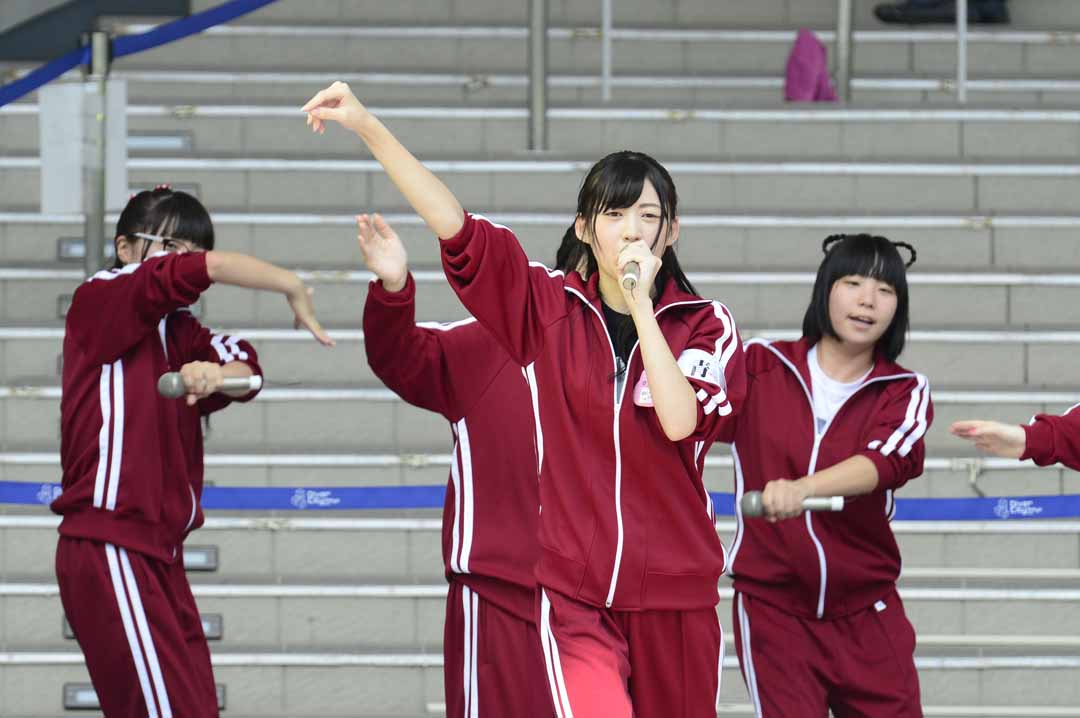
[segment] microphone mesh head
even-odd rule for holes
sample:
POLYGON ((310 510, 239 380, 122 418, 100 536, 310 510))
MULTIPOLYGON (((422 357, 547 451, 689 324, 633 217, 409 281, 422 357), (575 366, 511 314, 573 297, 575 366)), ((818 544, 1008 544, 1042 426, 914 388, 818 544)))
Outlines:
POLYGON ((744 494, 741 500, 741 508, 744 516, 751 517, 758 517, 762 516, 764 512, 761 492, 757 491, 751 491, 744 494))
POLYGON ((160 395, 167 398, 179 398, 185 394, 185 390, 182 378, 178 372, 170 372, 164 374, 159 378, 158 385, 158 390, 160 395))

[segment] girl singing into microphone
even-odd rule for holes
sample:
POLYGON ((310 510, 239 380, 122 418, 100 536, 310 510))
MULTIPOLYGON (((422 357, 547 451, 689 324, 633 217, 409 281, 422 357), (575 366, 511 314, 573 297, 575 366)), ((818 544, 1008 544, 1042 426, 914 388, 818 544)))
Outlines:
POLYGON ((446 186, 418 162, 342 83, 336 83, 307 102, 308 121, 317 132, 332 119, 357 133, 418 213, 439 237, 444 270, 462 302, 526 372, 538 401, 537 451, 540 458, 540 556, 535 572, 539 587, 538 623, 556 715, 581 718, 714 716, 723 641, 715 610, 725 553, 714 529, 714 514, 701 477, 706 452, 720 429, 738 413, 746 389, 741 346, 733 317, 722 304, 698 298, 679 267, 673 248, 679 233, 675 187, 667 171, 650 156, 621 151, 597 161, 585 178, 565 250, 581 259, 560 256, 560 265, 582 270, 556 273, 528 260, 511 230, 482 216, 465 212, 446 186), (633 289, 621 281, 633 263, 639 276, 633 289))
POLYGON ((746 346, 749 392, 741 415, 719 440, 731 442, 735 464, 737 533, 731 546, 729 572, 734 576, 736 645, 744 677, 758 718, 848 716, 891 718, 921 716, 918 679, 913 658, 915 635, 895 589, 901 557, 889 526, 894 491, 923 472, 924 435, 934 416, 926 377, 897 365, 909 325, 906 267, 897 247, 916 253, 910 246, 867 235, 828 237, 798 342, 751 340, 746 346), (807 496, 848 496, 843 512, 801 515, 807 496), (744 520, 738 504, 748 490, 762 491, 766 520, 744 520))

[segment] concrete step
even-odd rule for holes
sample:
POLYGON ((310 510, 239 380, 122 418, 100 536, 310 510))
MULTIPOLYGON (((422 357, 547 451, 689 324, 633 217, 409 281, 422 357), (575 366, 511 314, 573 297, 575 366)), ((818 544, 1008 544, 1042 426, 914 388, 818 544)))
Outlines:
MULTIPOLYGON (((444 418, 409 405, 384 388, 326 387, 265 389, 256 400, 214 415, 206 446, 212 450, 233 450, 275 453, 308 451, 317 446, 323 452, 374 452, 419 453, 445 450, 449 434, 444 418)), ((935 419, 925 438, 928 451, 959 453, 970 449, 965 442, 947 434, 947 427, 957 419, 977 417, 1018 423, 1036 413, 1062 413, 1075 404, 1075 394, 1051 392, 951 392, 939 386, 934 395, 935 419)), ((6 430, 0 449, 8 450, 37 445, 59 435, 59 388, 53 385, 0 388, 0 402, 4 419, 0 427, 6 430)))
MULTIPOLYGON (((311 648, 341 650, 442 652, 446 585, 358 585, 336 586, 218 585, 196 584, 194 590, 200 613, 221 625, 221 638, 211 642, 214 651, 305 651, 311 648)), ((1039 590, 1019 589, 1019 599, 1008 599, 1011 589, 901 589, 906 610, 919 635, 918 656, 956 656, 1075 655, 1080 643, 1074 632, 1080 627, 1080 613, 1063 600, 1038 600, 1039 590)), ((0 651, 75 650, 75 639, 62 633, 63 611, 55 584, 0 583, 0 651)), ((732 627, 731 591, 725 587, 717 610, 732 656, 734 635, 732 627)), ((1043 590, 1044 595, 1070 596, 1074 604, 1080 590, 1043 590)))
MULTIPOLYGON (((981 331, 919 330, 911 333, 901 362, 930 376, 934 384, 959 389, 995 389, 1022 386, 1028 389, 1073 389, 1080 381, 1080 368, 1067 358, 1080 342, 1080 332, 1067 330, 1037 331, 981 331)), ((310 346, 310 334, 289 329, 226 327, 218 331, 247 338, 257 349, 263 369, 270 380, 291 381, 317 376, 319 383, 380 385, 367 363, 362 329, 330 327, 338 346, 326 353, 310 346)), ((20 385, 60 376, 63 328, 55 327, 0 327, 0 383, 20 385)), ((741 324, 739 329, 744 341, 754 337, 791 340, 802 333, 793 329, 763 329, 741 324)))
MULTIPOLYGON (((871 212, 1054 212, 1070 206, 1070 200, 1080 186, 1080 170, 1076 164, 905 162, 671 162, 666 163, 680 189, 681 209, 688 212, 758 211, 871 212)), ((145 157, 128 159, 129 181, 133 187, 150 186, 166 181, 178 187, 193 189, 216 210, 273 212, 286 211, 333 211, 349 205, 389 212, 405 210, 405 201, 374 160, 303 160, 276 158, 183 158, 145 157)), ((524 206, 537 211, 564 211, 575 206, 578 184, 594 160, 430 160, 425 163, 447 183, 466 207, 493 215, 524 206)), ((22 211, 39 206, 39 159, 30 157, 1 158, 5 210, 22 211)))
MULTIPOLYGON (((218 546, 219 566, 211 580, 230 582, 437 582, 442 573, 439 518, 364 518, 297 515, 262 518, 229 516, 217 511, 188 542, 192 546, 218 546)), ((895 522, 893 526, 908 568, 1080 569, 1080 547, 1076 522, 937 522, 895 522)), ((52 581, 55 545, 55 516, 0 516, 0 538, 4 539, 0 556, 0 577, 7 581, 52 581)), ((1051 594, 1017 592, 1015 601, 1037 601, 1039 596, 1076 602, 1073 593, 1051 594)), ((729 546, 734 533, 734 522, 726 519, 718 523, 721 539, 729 546)), ((1003 593, 984 593, 987 616, 993 603, 1005 601, 1003 593)), ((927 628, 942 633, 957 633, 956 622, 927 628)), ((985 633, 1000 633, 1004 628, 983 628, 985 633)))
MULTIPOLYGON (((244 22, 259 23, 288 22, 307 23, 373 23, 396 24, 423 23, 524 23, 528 18, 525 0, 471 0, 447 4, 419 2, 391 5, 357 5, 349 0, 313 0, 305 3, 284 2, 274 3, 246 17, 244 22)), ((726 26, 829 26, 835 22, 836 0, 801 0, 797 4, 779 0, 760 0, 749 6, 694 0, 660 3, 643 0, 621 0, 612 6, 615 26, 726 26)), ((1080 25, 1080 10, 1069 0, 1029 0, 1010 8, 1014 25, 1020 27, 1064 27, 1080 25)), ((598 24, 601 13, 600 3, 583 3, 570 0, 549 0, 549 22, 553 24, 598 24)), ((853 17, 856 27, 885 27, 874 18, 871 7, 855 2, 853 17)), ((192 12, 215 6, 214 0, 193 0, 192 12)))
MULTIPOLYGON (((528 77, 523 73, 475 74, 432 72, 356 72, 352 68, 298 72, 287 66, 266 64, 254 73, 221 68, 216 70, 118 70, 114 76, 128 81, 131 102, 163 104, 250 103, 299 103, 333 80, 345 80, 366 103, 408 105, 420 102, 465 106, 485 105, 522 106, 527 102, 528 77)), ((650 73, 613 76, 611 103, 657 108, 757 107, 782 101, 784 80, 781 74, 685 75, 650 73)), ((1067 75, 1039 77, 975 76, 967 84, 969 101, 975 105, 1001 108, 1034 107, 1076 107, 1080 102, 1080 84, 1067 75)), ((853 102, 870 107, 908 107, 918 105, 956 106, 955 77, 908 75, 900 76, 861 75, 852 79, 853 102)), ((594 72, 549 75, 548 100, 551 106, 592 106, 603 102, 600 76, 594 72)))
MULTIPOLYGON (((868 232, 911 243, 919 249, 918 270, 1003 271, 1080 270, 1075 244, 1080 217, 1048 214, 1039 216, 1007 215, 862 214, 682 213, 678 251, 682 265, 689 271, 750 269, 775 270, 815 267, 821 259, 820 241, 834 232, 868 232)), ((212 211, 218 247, 254 254, 269 261, 292 266, 308 266, 315 260, 325 268, 360 268, 360 256, 355 243, 355 212, 374 209, 357 203, 326 214, 253 214, 212 211)), ((0 264, 31 264, 82 267, 84 222, 82 215, 52 215, 0 212, 0 264)), ((551 265, 558 242, 569 223, 565 212, 500 212, 498 221, 514 228, 528 256, 551 265)), ((410 212, 385 215, 404 242, 413 266, 438 265, 437 245, 419 217, 410 212)), ((114 234, 117 213, 107 215, 106 237, 114 234)))
MULTIPOLYGON (((672 158, 827 158, 870 159, 902 156, 935 159, 1050 159, 1059 161, 1080 155, 1080 136, 1076 111, 915 110, 649 110, 633 108, 554 108, 549 111, 549 148, 556 152, 592 157, 629 147, 672 158)), ((341 147, 315 134, 298 132, 296 106, 236 105, 181 106, 173 105, 133 105, 128 108, 128 130, 133 141, 171 140, 177 143, 177 153, 207 156, 258 155, 286 148, 292 157, 304 158, 341 156, 341 147)), ((523 150, 529 110, 510 107, 420 107, 371 108, 411 150, 429 158, 467 154, 478 158, 503 156, 523 150), (454 137, 452 149, 446 144, 446 137, 454 137)), ((38 153, 38 106, 21 104, 0 108, 0 147, 15 155, 38 153)), ((132 143, 131 154, 148 153, 132 143)))
MULTIPOLYGON (((301 25, 238 22, 117 61, 117 67, 127 70, 152 69, 262 69, 269 62, 287 58, 293 70, 325 70, 341 57, 349 57, 350 66, 385 72, 447 70, 464 73, 526 72, 528 28, 523 24, 482 25, 456 24, 423 25, 410 18, 394 28, 343 22, 301 25)), ((742 30, 709 28, 710 19, 685 27, 651 27, 636 19, 635 28, 616 27, 612 34, 612 64, 614 73, 729 74, 759 72, 782 73, 794 38, 795 28, 742 30)), ((974 74, 1042 75, 1067 73, 1080 56, 1076 40, 1063 32, 1034 31, 1006 34, 1000 31, 973 32, 969 48, 968 64, 974 74)), ((954 33, 940 27, 935 34, 903 28, 890 30, 861 30, 854 38, 853 66, 858 73, 895 74, 908 73, 955 74, 956 58, 954 33)), ((553 25, 548 32, 548 64, 552 72, 600 72, 602 51, 600 27, 553 25)), ((823 39, 833 52, 833 28, 818 27, 823 39)), ((150 26, 140 25, 118 28, 125 33, 145 31, 150 26)))
MULTIPOLYGON (((921 329, 1080 329, 1080 317, 1072 309, 1080 299, 1080 274, 914 273, 909 278, 912 324, 921 329)), ((688 276, 702 296, 720 299, 731 309, 740 325, 768 328, 783 328, 801 324, 814 276, 808 272, 688 272, 688 276)), ((0 296, 9 298, 0 307, 0 322, 27 325, 55 322, 64 316, 72 294, 84 276, 79 269, 0 268, 0 296)), ((282 323, 291 319, 287 304, 277 295, 217 284, 204 293, 193 311, 205 323, 213 325, 253 326, 282 323)), ((301 276, 315 291, 316 312, 326 325, 359 325, 371 274, 363 271, 314 271, 301 271, 301 276)), ((440 271, 415 269, 414 274, 419 286, 416 303, 417 321, 449 321, 464 318, 466 313, 440 271)))
MULTIPOLYGON (((352 715, 426 715, 428 704, 441 700, 441 656, 430 654, 219 654, 215 656, 215 678, 227 687, 227 711, 272 716, 352 715)), ((923 700, 932 704, 1055 705, 1078 702, 1076 683, 1080 671, 1073 660, 1024 656, 1015 658, 944 661, 940 659, 918 659, 923 700), (1030 682, 1037 675, 1045 691, 1031 691, 1030 682)), ((8 654, 4 673, 14 690, 6 692, 5 714, 23 713, 44 714, 57 711, 62 683, 88 681, 78 653, 8 654)), ((734 657, 725 658, 720 695, 724 702, 747 702, 734 657)))

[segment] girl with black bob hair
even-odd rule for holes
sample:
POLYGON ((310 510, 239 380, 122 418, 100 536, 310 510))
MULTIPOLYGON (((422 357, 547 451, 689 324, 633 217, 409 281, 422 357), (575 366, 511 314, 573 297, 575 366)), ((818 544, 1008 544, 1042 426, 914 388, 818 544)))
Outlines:
POLYGON ((913 658, 915 635, 896 590, 901 555, 890 527, 894 491, 922 473, 925 453, 924 436, 934 416, 926 377, 898 365, 910 319, 906 269, 916 258, 912 246, 867 234, 829 236, 798 341, 751 340, 745 347, 750 390, 741 416, 719 440, 731 442, 735 469, 737 526, 727 571, 734 577, 736 650, 757 716, 872 716, 883 718, 921 717, 919 684, 913 658), (804 513, 803 503, 809 497, 845 497, 842 512, 804 513), (741 502, 747 491, 759 491, 765 520, 744 517, 741 502), (911 253, 906 264, 898 249, 911 253))
POLYGON ((859 276, 879 281, 891 287, 896 295, 896 310, 892 321, 877 342, 878 349, 888 361, 895 361, 903 351, 909 327, 909 296, 906 273, 907 267, 916 261, 917 253, 910 244, 899 242, 895 243, 884 237, 866 234, 829 236, 822 245, 826 255, 818 270, 809 305, 803 320, 802 333, 807 340, 816 344, 824 336, 840 339, 829 317, 829 295, 836 281, 848 276, 859 276), (904 248, 910 252, 910 260, 905 262, 897 248, 904 248))
MULTIPOLYGON (((677 263, 673 247, 678 238, 677 194, 671 177, 657 161, 639 152, 619 151, 600 159, 588 172, 579 191, 574 222, 564 235, 555 272, 528 260, 511 229, 465 210, 446 186, 426 168, 355 97, 346 84, 336 82, 307 102, 308 124, 317 132, 334 120, 357 134, 440 241, 441 258, 448 280, 464 305, 526 372, 537 419, 536 450, 518 459, 539 470, 539 559, 535 567, 539 602, 536 618, 547 669, 541 679, 550 689, 557 716, 590 718, 715 718, 724 640, 715 609, 725 553, 715 531, 713 506, 702 479, 705 458, 716 435, 740 410, 746 387, 742 348, 734 320, 724 305, 698 297, 677 263), (640 271, 635 287, 622 280, 632 264, 640 271)), ((481 624, 479 642, 486 651, 499 644, 499 636, 481 624)))

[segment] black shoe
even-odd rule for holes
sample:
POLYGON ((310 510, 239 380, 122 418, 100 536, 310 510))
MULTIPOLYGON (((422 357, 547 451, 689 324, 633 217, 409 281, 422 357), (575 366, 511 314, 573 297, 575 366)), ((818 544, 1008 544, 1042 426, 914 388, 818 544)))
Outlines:
MULTIPOLYGON (((882 22, 902 24, 956 24, 956 0, 905 0, 904 2, 884 3, 874 7, 875 14, 882 22)), ((998 2, 969 2, 969 24, 1004 24, 1009 22, 1009 14, 1005 0, 998 2)))

